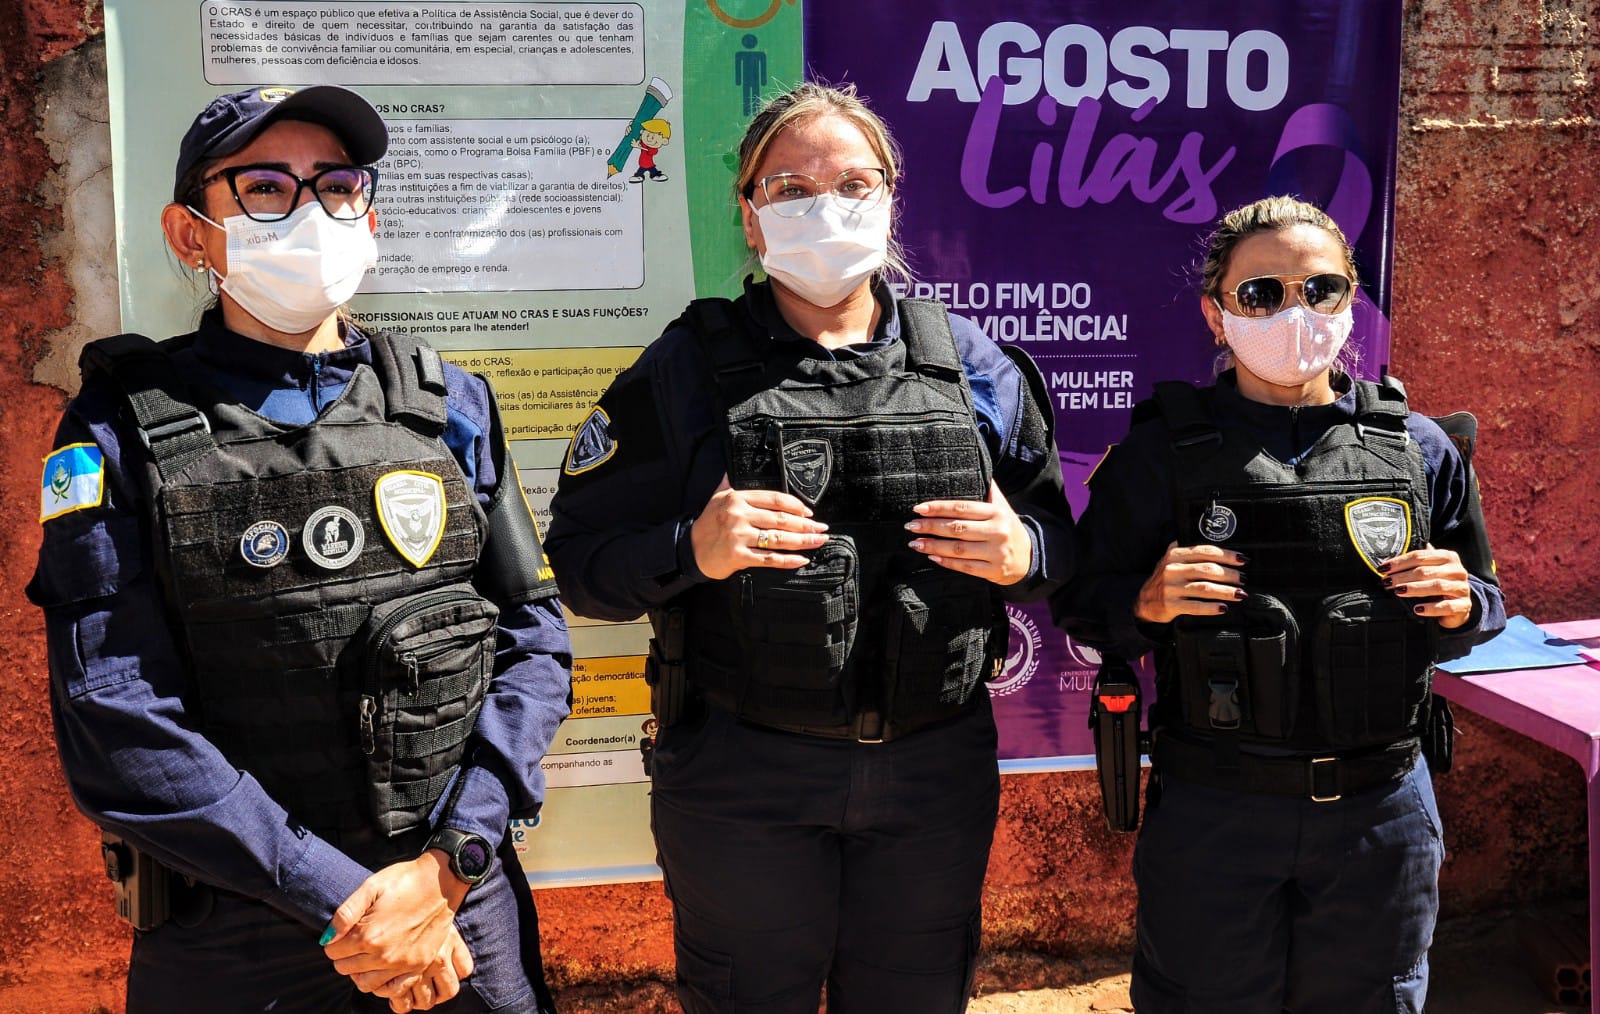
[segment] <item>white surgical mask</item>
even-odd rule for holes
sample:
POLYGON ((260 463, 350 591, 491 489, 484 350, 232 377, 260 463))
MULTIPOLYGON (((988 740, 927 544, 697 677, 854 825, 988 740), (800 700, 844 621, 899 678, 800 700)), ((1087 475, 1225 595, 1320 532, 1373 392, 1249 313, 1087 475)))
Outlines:
POLYGON ((825 308, 838 304, 883 265, 886 259, 891 218, 891 199, 887 196, 865 209, 860 202, 825 193, 818 196, 815 205, 800 218, 786 218, 775 213, 770 203, 756 210, 766 248, 760 259, 766 273, 814 305, 825 308))
POLYGON ((1223 310, 1222 320, 1225 339, 1235 359, 1253 374, 1268 383, 1288 387, 1299 386, 1325 373, 1336 359, 1353 328, 1353 311, 1349 306, 1338 314, 1321 314, 1296 303, 1266 318, 1241 317, 1223 310))
POLYGON ((211 269, 213 292, 218 286, 252 316, 276 331, 298 335, 316 328, 355 293, 366 273, 377 263, 377 250, 368 215, 352 220, 332 219, 316 201, 309 201, 278 222, 257 222, 241 214, 225 218, 221 226, 192 208, 197 215, 226 234, 228 273, 225 277, 211 269))

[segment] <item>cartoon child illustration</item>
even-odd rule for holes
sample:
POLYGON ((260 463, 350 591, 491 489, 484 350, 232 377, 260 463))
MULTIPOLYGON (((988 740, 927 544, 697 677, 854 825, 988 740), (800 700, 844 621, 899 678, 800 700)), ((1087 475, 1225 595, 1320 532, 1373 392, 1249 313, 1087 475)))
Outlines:
POLYGON ((632 146, 639 149, 638 166, 629 181, 633 183, 640 183, 648 176, 655 181, 666 181, 669 177, 655 166, 655 157, 659 150, 670 143, 671 131, 671 124, 663 119, 655 118, 640 123, 640 136, 632 142, 632 146))

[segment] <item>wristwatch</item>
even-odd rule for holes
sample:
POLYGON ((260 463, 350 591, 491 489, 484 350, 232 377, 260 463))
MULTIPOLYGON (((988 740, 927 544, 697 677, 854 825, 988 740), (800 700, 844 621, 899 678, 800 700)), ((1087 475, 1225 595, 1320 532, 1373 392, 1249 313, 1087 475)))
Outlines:
POLYGON ((436 830, 425 848, 442 850, 450 856, 450 868, 455 876, 470 886, 475 886, 484 880, 491 869, 494 853, 489 843, 483 836, 446 827, 436 830))

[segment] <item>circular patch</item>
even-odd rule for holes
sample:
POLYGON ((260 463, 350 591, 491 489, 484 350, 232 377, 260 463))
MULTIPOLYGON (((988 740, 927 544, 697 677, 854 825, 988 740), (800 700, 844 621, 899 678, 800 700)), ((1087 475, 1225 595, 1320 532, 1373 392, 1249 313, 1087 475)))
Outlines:
POLYGON ((240 552, 246 563, 259 568, 272 568, 283 562, 289 550, 289 535, 284 526, 276 521, 258 521, 250 526, 240 538, 240 552))
POLYGON ((314 512, 306 522, 302 530, 302 544, 307 555, 313 563, 325 569, 336 570, 345 568, 356 560, 364 546, 364 529, 359 519, 351 510, 338 506, 326 506, 314 512))
POLYGON ((1209 541, 1220 542, 1229 538, 1235 533, 1237 526, 1237 517, 1228 507, 1214 503, 1200 518, 1198 525, 1200 535, 1209 541))

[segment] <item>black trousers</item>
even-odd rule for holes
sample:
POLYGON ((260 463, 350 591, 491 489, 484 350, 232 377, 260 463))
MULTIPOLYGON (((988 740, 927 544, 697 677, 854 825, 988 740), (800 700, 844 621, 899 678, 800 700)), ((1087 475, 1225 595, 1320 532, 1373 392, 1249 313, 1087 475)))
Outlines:
POLYGON ((979 942, 981 889, 997 818, 999 789, 994 720, 985 694, 969 714, 888 743, 870 744, 797 735, 746 724, 713 706, 701 719, 662 730, 653 763, 652 824, 674 916, 678 995, 687 1014, 815 1014, 825 985, 829 1014, 959 1014, 967 1005, 979 942))

